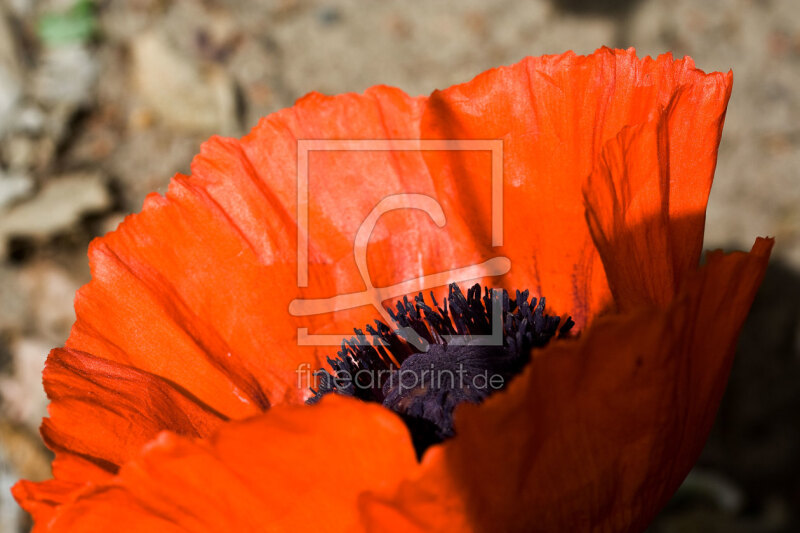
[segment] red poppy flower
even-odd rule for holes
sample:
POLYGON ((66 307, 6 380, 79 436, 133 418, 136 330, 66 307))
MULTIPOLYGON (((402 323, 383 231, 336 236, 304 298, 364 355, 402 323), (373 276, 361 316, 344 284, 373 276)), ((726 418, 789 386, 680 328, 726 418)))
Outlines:
MULTIPOLYGON (((13 495, 34 517, 37 531, 465 530, 637 530, 645 527, 682 481, 701 450, 725 386, 737 335, 762 277, 773 242, 759 238, 750 253, 711 253, 699 268, 704 218, 732 76, 696 70, 691 59, 638 59, 633 51, 602 49, 587 57, 568 54, 535 58, 484 73, 468 83, 414 99, 389 86, 333 97, 313 94, 266 118, 243 140, 211 138, 193 162, 191 176, 175 176, 165 197, 151 194, 142 210, 89 248, 93 280, 76 294, 77 320, 65 347, 51 351, 43 377, 52 404, 41 434, 55 454, 52 481, 17 483, 13 495), (377 288, 506 256, 512 265, 506 275, 478 280, 483 284, 547 297, 549 314, 573 317, 576 334, 524 353, 526 365, 507 387, 481 402, 463 402, 455 411, 454 436, 417 451, 408 419, 381 405, 329 393, 315 406, 303 405, 309 390, 297 386, 297 367, 322 368, 326 347, 298 346, 297 327, 334 335, 371 322, 376 314, 369 306, 304 318, 290 315, 288 306, 297 298, 323 298, 365 290, 352 248, 359 226, 382 199, 396 193, 424 194, 438 200, 447 223, 440 228, 419 210, 392 211, 377 219, 366 258, 372 282, 377 288), (320 151, 308 154, 308 288, 298 288, 298 139, 502 139, 503 243, 492 248, 492 154, 467 150, 320 151)), ((523 333, 556 324, 516 298, 517 310, 503 319, 523 333)), ((481 295, 469 293, 466 314, 481 295)))

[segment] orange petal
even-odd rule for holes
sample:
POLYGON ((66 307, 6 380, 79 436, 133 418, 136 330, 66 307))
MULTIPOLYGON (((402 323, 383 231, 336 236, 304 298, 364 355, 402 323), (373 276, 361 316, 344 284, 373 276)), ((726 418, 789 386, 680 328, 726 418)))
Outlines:
POLYGON ((727 380, 737 336, 765 270, 773 241, 758 239, 751 253, 710 253, 707 265, 691 277, 680 297, 666 309, 641 308, 630 314, 600 317, 577 341, 558 341, 536 355, 529 367, 505 390, 479 406, 463 405, 456 414, 456 437, 431 451, 424 457, 423 470, 399 487, 393 498, 374 498, 364 505, 375 531, 390 530, 402 519, 427 531, 447 531, 455 529, 524 531, 643 530, 678 487, 700 453, 711 426, 727 380))
MULTIPOLYGON (((385 196, 403 191, 431 195, 440 200, 449 223, 437 229, 426 214, 410 210, 388 213, 375 225, 368 256, 372 279, 379 286, 484 261, 495 255, 486 236, 491 224, 488 216, 486 154, 461 153, 467 162, 480 158, 474 168, 460 164, 459 156, 444 152, 392 151, 309 152, 310 288, 296 288, 297 139, 403 139, 424 137, 501 138, 505 141, 506 243, 499 253, 513 258, 512 275, 503 283, 510 288, 529 287, 549 297, 561 311, 572 313, 581 324, 609 302, 607 284, 583 218, 579 184, 601 142, 630 122, 645 121, 674 99, 680 87, 727 86, 724 78, 695 71, 690 60, 638 60, 633 52, 603 50, 585 58, 569 54, 534 59, 484 74, 472 82, 435 95, 429 100, 409 97, 394 88, 376 87, 362 95, 308 96, 291 109, 270 116, 241 141, 213 138, 192 164, 192 177, 177 176, 166 197, 150 196, 141 214, 129 217, 117 231, 95 242, 90 251, 93 279, 76 297, 77 320, 67 346, 166 378, 226 417, 243 418, 265 409, 270 403, 302 401, 304 392, 296 387, 296 367, 302 362, 319 365, 319 356, 331 350, 296 346, 296 327, 307 326, 312 333, 344 334, 353 326, 369 322, 376 314, 368 307, 303 319, 289 315, 287 307, 292 298, 330 296, 365 288, 352 256, 354 235, 368 212, 385 196)), ((689 126, 700 131, 709 130, 710 110, 689 126)), ((724 101, 709 99, 709 106, 724 109, 724 101)))
MULTIPOLYGON (((606 271, 609 285, 619 311, 647 304, 666 306, 675 296, 676 284, 673 256, 683 253, 693 255, 697 245, 702 245, 702 233, 700 243, 680 242, 673 247, 670 233, 669 200, 668 134, 664 123, 660 120, 643 125, 626 128, 604 147, 596 169, 591 175, 584 189, 587 221, 606 271)), ((692 216, 702 224, 704 210, 692 216)))
POLYGON ((246 421, 228 424, 206 442, 193 441, 170 433, 162 433, 139 457, 123 466, 118 476, 59 509, 49 523, 36 531, 146 531, 148 527, 163 531, 359 531, 359 498, 366 487, 376 490, 392 486, 417 463, 406 427, 398 417, 381 407, 339 397, 329 397, 315 407, 277 407, 266 414, 246 421))
MULTIPOLYGON (((300 403, 306 392, 297 385, 297 365, 320 366, 321 356, 332 349, 297 345, 297 327, 307 327, 310 333, 342 334, 375 318, 375 310, 365 307, 308 317, 292 317, 287 308, 294 298, 326 297, 364 289, 365 283, 355 265, 353 240, 365 218, 381 199, 398 192, 430 195, 440 203, 448 223, 440 229, 420 210, 392 211, 378 219, 366 254, 372 282, 379 287, 418 278, 505 255, 512 259, 512 273, 503 280, 487 279, 487 283, 537 291, 584 325, 611 302, 608 283, 585 220, 580 189, 601 147, 627 125, 648 123, 666 112, 670 176, 670 236, 697 241, 697 225, 680 226, 684 214, 703 211, 713 167, 730 78, 695 71, 691 60, 637 59, 632 51, 602 50, 586 58, 568 54, 526 60, 518 65, 489 72, 464 85, 424 98, 412 98, 395 89, 376 86, 362 95, 323 96, 313 93, 290 108, 265 118, 244 140, 211 138, 192 164, 192 176, 175 176, 165 197, 150 195, 141 213, 127 218, 117 231, 95 241, 89 250, 93 279, 76 297, 77 320, 66 346, 68 354, 87 354, 57 376, 71 382, 71 392, 56 399, 44 431, 51 448, 89 458, 111 472, 159 429, 206 437, 215 419, 240 419, 260 413, 272 405, 300 403), (419 139, 419 138, 504 139, 505 246, 491 248, 490 158, 484 153, 401 150, 312 151, 308 153, 309 287, 297 287, 298 163, 298 140, 419 139), (99 386, 113 389, 112 381, 129 379, 128 369, 139 369, 131 384, 164 389, 149 395, 169 403, 168 416, 160 414, 161 402, 146 403, 127 427, 105 408, 91 409, 99 386), (672 138, 673 133, 695 135, 696 144, 672 138), (93 376, 108 364, 110 375, 93 376)), ((677 272, 693 266, 691 254, 672 257, 677 272)), ((126 402, 135 395, 122 384, 126 402)))
MULTIPOLYGON (((372 307, 302 319, 288 315, 289 301, 300 296, 328 296, 365 289, 354 263, 352 242, 360 223, 381 198, 395 192, 435 193, 431 178, 419 152, 354 152, 350 154, 312 154, 309 190, 311 205, 311 288, 297 289, 296 208, 297 138, 414 138, 419 132, 420 99, 412 99, 395 89, 375 88, 364 94, 331 98, 312 94, 290 109, 267 118, 244 140, 212 138, 192 164, 192 177, 176 176, 166 196, 150 195, 141 214, 129 216, 117 231, 95 241, 90 250, 93 281, 79 291, 76 301, 77 320, 66 347, 162 377, 208 408, 228 418, 242 418, 264 410, 272 403, 303 401, 306 390, 297 387, 297 367, 302 361, 321 367, 318 353, 331 354, 333 348, 297 347, 297 327, 306 325, 312 333, 345 334, 375 318, 372 307)), ((376 227, 369 247, 373 278, 387 284, 414 277, 422 270, 435 272, 448 269, 472 246, 470 239, 457 239, 417 213, 407 218, 390 212, 376 227)), ((104 430, 89 437, 114 452, 117 465, 141 439, 116 435, 104 430)), ((63 402, 55 407, 46 426, 70 427, 75 418, 63 402)), ((181 434, 180 420, 148 411, 143 416, 181 434)), ((73 397, 85 406, 96 400, 82 382, 76 385, 73 397)), ((51 431, 48 441, 62 450, 72 446, 51 431)), ((152 436, 153 425, 131 431, 152 436)), ((93 418, 90 408, 81 417, 93 418)))
MULTIPOLYGON (((502 139, 505 228, 504 246, 498 252, 511 258, 513 268, 502 284, 509 288, 527 288, 548 298, 560 312, 571 313, 580 327, 610 304, 608 285, 585 220, 581 189, 604 145, 627 126, 647 123, 669 110, 665 154, 671 167, 674 192, 670 211, 675 217, 704 212, 731 83, 730 75, 702 73, 689 58, 674 61, 669 53, 655 59, 637 59, 634 51, 602 49, 587 57, 568 54, 526 59, 515 65, 488 71, 468 83, 432 94, 423 120, 422 137, 447 138, 502 139)), ((461 213, 472 233, 485 242, 491 214, 485 203, 471 201, 489 194, 491 170, 486 156, 466 151, 426 155, 432 174, 436 176, 439 196, 461 202, 461 213)), ((702 236, 703 224, 695 222, 670 229, 678 239, 691 239, 691 253, 679 267, 696 266, 699 255, 697 238, 702 236)), ((637 180, 652 180, 652 175, 641 175, 637 180)))
POLYGON ((730 84, 703 83, 681 88, 676 94, 664 114, 645 124, 627 127, 606 143, 584 188, 587 222, 604 265, 615 303, 622 310, 645 304, 665 305, 671 300, 682 279, 697 267, 702 247, 706 205, 712 179, 726 103, 730 93, 730 84))
MULTIPOLYGON (((331 348, 297 347, 297 327, 306 326, 310 332, 345 335, 376 317, 371 307, 307 318, 292 317, 288 311, 289 302, 298 297, 327 297, 365 289, 353 256, 354 237, 364 219, 382 198, 395 193, 435 194, 434 181, 419 151, 316 151, 309 154, 309 232, 311 243, 308 289, 297 288, 297 139, 417 139, 422 100, 410 98, 397 89, 375 87, 363 95, 308 96, 291 109, 267 117, 243 140, 212 138, 192 164, 192 175, 175 177, 165 198, 151 194, 140 214, 129 217, 118 230, 96 241, 89 251, 94 280, 80 290, 75 304, 78 318, 66 346, 166 377, 227 417, 242 418, 267 408, 270 403, 303 401, 304 391, 296 389, 296 367, 303 361, 320 367, 320 355, 330 354, 331 348)), ((455 233, 452 226, 440 230, 424 212, 409 210, 383 215, 372 233, 369 250, 370 275, 376 287, 481 261, 470 237, 455 233)))
MULTIPOLYGON (((308 327, 310 332, 344 335, 376 317, 371 307, 304 318, 289 315, 289 302, 296 297, 324 297, 365 289, 353 259, 353 238, 365 216, 384 196, 402 191, 434 195, 433 181, 419 152, 314 153, 310 155, 310 287, 297 289, 296 205, 297 139, 418 138, 422 99, 410 98, 398 90, 378 86, 364 94, 333 97, 310 95, 292 108, 268 117, 243 140, 211 138, 192 164, 192 176, 175 176, 165 197, 150 195, 141 213, 128 217, 118 230, 93 242, 89 253, 93 279, 76 296, 77 319, 66 345, 68 352, 86 354, 78 366, 45 375, 46 387, 55 400, 43 429, 48 445, 60 452, 70 451, 87 457, 112 472, 159 429, 207 437, 209 425, 187 428, 185 422, 200 412, 216 413, 220 418, 241 419, 260 412, 272 404, 302 402, 308 387, 298 387, 298 366, 305 362, 312 368, 321 366, 319 354, 331 354, 333 348, 297 346, 297 327, 308 327), (134 388, 143 386, 150 398, 161 395, 176 401, 164 412, 162 402, 142 402, 127 421, 116 416, 117 399, 97 391, 114 390, 116 379, 126 394, 126 407, 137 394, 134 388), (127 369, 141 371, 131 379, 127 369), (68 380, 68 393, 58 382, 68 380)), ((471 239, 453 235, 451 226, 439 229, 426 214, 414 211, 409 215, 390 213, 380 219, 370 239, 369 260, 372 278, 377 286, 450 269, 476 259, 471 239)))
POLYGON ((28 512, 32 515, 35 523, 42 524, 49 522, 60 505, 72 501, 85 490, 97 483, 105 482, 111 479, 111 474, 96 464, 86 459, 68 453, 58 452, 53 462, 52 467, 54 479, 41 482, 19 481, 12 489, 12 494, 18 503, 28 512))
POLYGON ((118 466, 134 455, 166 426, 175 432, 192 437, 207 436, 227 418, 221 415, 162 378, 124 365, 68 349, 55 349, 49 355, 44 373, 46 389, 51 402, 49 406, 50 418, 44 420, 41 430, 45 443, 57 454, 53 466, 54 480, 41 483, 22 482, 15 490, 16 500, 39 521, 42 515, 50 513, 54 506, 69 500, 82 490, 85 483, 101 481, 117 471, 118 466))
POLYGON ((191 437, 207 436, 227 418, 208 407, 164 379, 139 370, 73 350, 55 349, 49 356, 44 374, 48 396, 51 400, 49 407, 50 418, 45 420, 42 427, 42 435, 50 448, 58 452, 69 452, 83 457, 112 472, 165 427, 170 427, 174 432, 191 437))

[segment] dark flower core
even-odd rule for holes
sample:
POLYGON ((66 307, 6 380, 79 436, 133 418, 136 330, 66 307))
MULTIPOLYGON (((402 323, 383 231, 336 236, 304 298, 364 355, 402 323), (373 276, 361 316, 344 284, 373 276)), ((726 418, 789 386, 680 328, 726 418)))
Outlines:
POLYGON ((568 317, 560 328, 561 318, 545 314, 545 298, 528 300, 529 291, 519 292, 511 299, 505 290, 491 291, 476 284, 464 295, 456 284, 450 284, 448 295, 440 306, 431 292, 432 307, 426 303, 421 292, 412 302, 406 297, 396 303, 396 310, 388 310, 397 327, 394 331, 381 321, 365 327, 371 343, 361 329, 354 329, 356 336, 343 342, 337 358, 327 358, 331 370, 320 369, 313 374, 318 384, 307 404, 317 403, 325 394, 335 393, 379 403, 400 415, 409 427, 417 454, 421 457, 427 448, 454 435, 453 414, 456 406, 463 402, 480 403, 494 391, 502 389, 529 362, 531 349, 545 346, 553 338, 566 336, 575 323, 568 317))

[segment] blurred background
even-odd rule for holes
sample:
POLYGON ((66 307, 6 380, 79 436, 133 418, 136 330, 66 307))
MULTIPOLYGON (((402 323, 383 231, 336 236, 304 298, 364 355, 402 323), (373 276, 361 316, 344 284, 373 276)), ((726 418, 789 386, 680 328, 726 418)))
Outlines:
POLYGON ((601 45, 637 48, 641 56, 673 51, 676 56, 691 55, 702 70, 734 70, 735 80, 708 213, 706 247, 749 248, 758 234, 777 237, 774 260, 742 337, 733 373, 714 432, 696 469, 651 529, 655 532, 692 531, 773 532, 800 531, 800 117, 800 3, 795 0, 555 0, 361 1, 105 0, 0 0, 0 533, 24 531, 30 526, 7 492, 17 478, 41 479, 49 476, 49 458, 36 433, 46 405, 39 374, 49 348, 63 344, 73 320, 72 299, 77 288, 89 279, 86 249, 91 238, 114 229, 126 212, 138 211, 148 191, 164 192, 172 174, 186 171, 202 140, 215 133, 237 136, 247 132, 261 116, 289 105, 310 90, 332 93, 360 91, 378 82, 397 86, 414 95, 467 80, 486 69, 533 55, 574 51, 587 54, 601 45))

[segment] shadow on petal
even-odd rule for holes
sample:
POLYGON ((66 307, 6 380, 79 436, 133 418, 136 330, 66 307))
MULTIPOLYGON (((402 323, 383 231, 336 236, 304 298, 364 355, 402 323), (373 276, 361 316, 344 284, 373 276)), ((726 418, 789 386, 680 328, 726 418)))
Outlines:
POLYGON ((706 265, 685 277, 677 296, 664 307, 643 306, 623 314, 601 316, 577 340, 556 342, 534 355, 531 364, 508 388, 479 406, 463 405, 456 414, 456 437, 425 455, 420 474, 402 484, 392 498, 373 498, 365 513, 378 523, 387 508, 432 531, 443 531, 458 521, 479 532, 498 528, 509 531, 600 530, 644 529, 673 494, 698 457, 709 432, 723 392, 732 361, 737 336, 763 275, 773 241, 759 238, 750 253, 709 253, 706 265))

